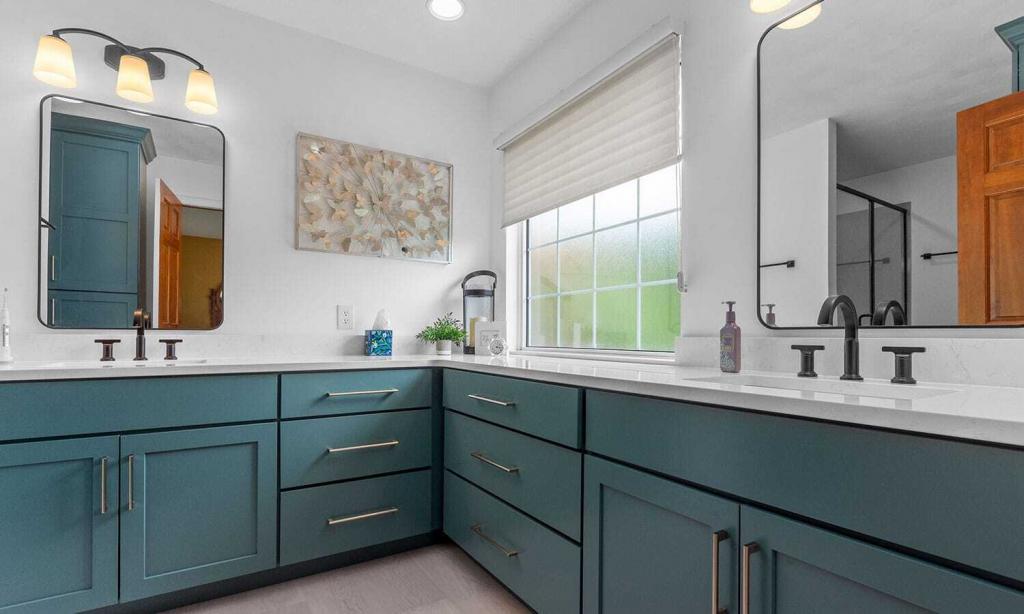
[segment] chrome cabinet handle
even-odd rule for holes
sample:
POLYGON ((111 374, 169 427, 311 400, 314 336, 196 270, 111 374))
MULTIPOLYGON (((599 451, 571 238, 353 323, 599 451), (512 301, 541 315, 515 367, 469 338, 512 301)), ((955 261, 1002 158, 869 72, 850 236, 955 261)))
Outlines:
POLYGON ((474 394, 467 394, 467 397, 475 400, 496 405, 506 407, 510 407, 515 406, 515 402, 509 401, 504 401, 493 399, 486 397, 474 394))
POLYGON ((130 453, 127 458, 127 482, 128 480, 127 489, 127 507, 128 511, 134 511, 135 507, 134 492, 134 467, 135 455, 130 453))
POLYGON ((331 448, 327 448, 327 454, 334 454, 354 451, 376 449, 392 447, 399 445, 399 440, 396 439, 382 442, 341 447, 331 448))
POLYGON ((400 389, 394 388, 389 388, 385 389, 355 391, 337 392, 328 392, 324 395, 329 398, 333 398, 354 396, 379 395, 398 393, 400 389))
POLYGON ((475 524, 470 527, 470 530, 477 535, 487 543, 504 554, 506 557, 511 558, 515 557, 519 554, 518 550, 506 548, 494 539, 484 533, 481 524, 475 524))
POLYGON ((107 473, 108 457, 103 456, 100 460, 100 514, 103 515, 107 514, 109 510, 107 490, 107 482, 108 478, 107 473))
POLYGON ((56 256, 51 254, 50 261, 50 280, 55 282, 56 278, 56 256))
POLYGON ((389 515, 397 513, 400 509, 396 507, 392 507, 371 512, 348 516, 327 518, 327 526, 333 526, 353 522, 389 515))
POLYGON ((712 589, 711 608, 712 614, 727 614, 727 609, 720 609, 719 604, 720 568, 720 559, 719 552, 721 542, 727 540, 729 537, 728 531, 720 530, 712 533, 712 570, 711 581, 712 589))
POLYGON ((519 468, 515 466, 511 466, 511 467, 503 465, 489 458, 480 452, 472 452, 470 456, 484 463, 500 470, 506 473, 513 474, 519 473, 519 468))
POLYGON ((741 614, 750 614, 750 591, 751 587, 750 568, 751 556, 760 550, 759 546, 755 541, 742 546, 741 590, 741 614))

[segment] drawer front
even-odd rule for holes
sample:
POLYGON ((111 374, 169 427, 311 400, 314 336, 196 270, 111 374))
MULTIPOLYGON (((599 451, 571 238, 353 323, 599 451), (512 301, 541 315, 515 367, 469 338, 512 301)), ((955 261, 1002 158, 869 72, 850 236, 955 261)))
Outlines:
POLYGON ((445 473, 445 533, 463 549, 531 607, 541 613, 557 613, 578 612, 580 608, 580 547, 450 472, 445 473))
POLYGON ((430 407, 432 403, 432 375, 430 369, 382 369, 378 370, 323 373, 285 374, 281 375, 281 417, 287 418, 358 413, 430 407))
POLYGON ((280 503, 280 540, 281 564, 285 565, 431 532, 431 470, 425 470, 390 476, 282 492, 280 503))
POLYGON ((1018 580, 1024 580, 1024 560, 1016 546, 1024 542, 1024 528, 1018 513, 1024 506, 1024 455, 1022 451, 804 420, 602 392, 587 391, 587 446, 589 450, 727 493, 956 562, 1018 580))
POLYGON ((578 452, 570 450, 449 411, 445 415, 445 466, 451 470, 576 541, 580 541, 582 455, 578 452))
POLYGON ((217 376, 134 378, 0 384, 0 440, 125 431, 276 419, 277 376, 270 374, 217 376))
POLYGON ((574 388, 456 370, 446 369, 444 373, 443 397, 445 406, 476 417, 575 448, 580 448, 580 430, 582 392, 574 388))
POLYGON ((431 409, 423 409, 281 422, 281 488, 287 488, 411 469, 430 467, 432 459, 431 409))

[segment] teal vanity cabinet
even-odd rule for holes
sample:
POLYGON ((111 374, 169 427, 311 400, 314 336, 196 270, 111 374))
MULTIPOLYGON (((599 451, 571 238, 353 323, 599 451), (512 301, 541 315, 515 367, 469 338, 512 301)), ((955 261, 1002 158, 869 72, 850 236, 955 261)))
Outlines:
POLYGON ((739 505, 735 502, 589 455, 585 464, 584 542, 583 547, 583 612, 591 613, 674 612, 700 614, 725 610, 736 613, 737 569, 740 519, 739 505))
POLYGON ((118 438, 114 436, 0 445, 0 606, 0 612, 39 613, 82 611, 116 603, 118 599, 118 438))
POLYGON ((121 437, 120 489, 121 493, 120 601, 129 601, 272 568, 276 565, 277 541, 277 424, 270 423, 127 435, 121 437))
POLYGON ((139 303, 140 285, 139 253, 142 240, 140 226, 145 166, 156 155, 149 129, 89 118, 53 113, 51 117, 48 220, 50 231, 47 236, 49 325, 71 327, 86 321, 90 327, 126 328, 131 326, 131 313, 139 303))

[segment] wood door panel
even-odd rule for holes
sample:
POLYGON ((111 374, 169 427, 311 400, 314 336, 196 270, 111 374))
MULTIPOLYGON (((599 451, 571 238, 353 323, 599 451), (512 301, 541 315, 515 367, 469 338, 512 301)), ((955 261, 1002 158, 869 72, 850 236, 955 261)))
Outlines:
POLYGON ((164 182, 160 180, 161 212, 160 220, 159 275, 158 281, 159 305, 158 324, 160 328, 179 328, 181 324, 181 288, 182 202, 164 182))
POLYGON ((990 198, 988 211, 990 244, 990 320, 995 322, 1002 321, 1016 322, 1024 319, 1024 285, 1020 284, 1024 277, 1024 189, 998 195, 990 198))
POLYGON ((993 171, 1014 166, 1024 165, 1024 114, 994 122, 989 124, 987 137, 988 149, 988 165, 989 171, 993 171))

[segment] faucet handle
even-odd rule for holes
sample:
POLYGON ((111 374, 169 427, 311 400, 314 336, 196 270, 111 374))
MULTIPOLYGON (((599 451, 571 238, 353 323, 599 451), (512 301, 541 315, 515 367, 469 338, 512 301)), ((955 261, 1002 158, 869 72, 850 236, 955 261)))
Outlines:
POLYGON ((177 360, 176 351, 176 344, 181 343, 184 339, 159 339, 159 342, 166 344, 166 350, 164 360, 177 360))
POLYGON ((824 345, 807 345, 793 344, 790 349, 799 350, 801 354, 800 372, 796 375, 800 377, 817 377, 814 364, 814 352, 826 349, 824 345))
POLYGON ((95 343, 102 344, 102 356, 100 361, 106 362, 115 360, 113 353, 113 345, 122 341, 119 339, 96 339, 95 343))
POLYGON ((893 353, 895 357, 895 374, 891 382, 897 384, 916 384, 916 380, 912 376, 912 355, 916 353, 924 353, 927 348, 914 346, 883 346, 881 351, 893 353))

